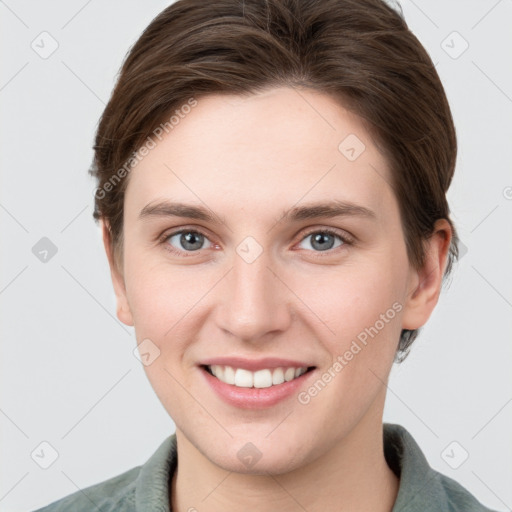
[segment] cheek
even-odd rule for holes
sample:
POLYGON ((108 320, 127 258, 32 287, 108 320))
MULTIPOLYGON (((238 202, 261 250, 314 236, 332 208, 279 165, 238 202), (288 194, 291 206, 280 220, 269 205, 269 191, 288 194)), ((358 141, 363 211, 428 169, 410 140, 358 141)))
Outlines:
MULTIPOLYGON (((331 357, 331 363, 324 371, 315 389, 305 389, 304 401, 311 400, 311 411, 318 415, 327 414, 324 410, 325 404, 330 404, 344 411, 345 420, 349 422, 364 410, 383 386, 382 381, 386 381, 394 358, 401 330, 401 317, 403 308, 404 266, 398 253, 395 258, 368 259, 365 264, 348 266, 315 281, 315 292, 308 295, 308 305, 326 323, 315 328, 321 343, 331 357)), ((301 293, 307 294, 305 286, 301 293)))
MULTIPOLYGON (((344 352, 352 339, 363 338, 369 328, 373 333, 376 322, 381 337, 396 334, 399 315, 393 305, 403 299, 405 261, 398 252, 394 254, 371 255, 353 264, 312 268, 307 272, 298 268, 281 269, 280 274, 294 292, 289 298, 297 314, 298 323, 307 322, 333 353, 344 352), (393 322, 386 322, 383 329, 380 317, 384 314, 389 321, 389 310, 393 316, 393 322), (395 330, 391 332, 390 324, 395 325, 395 330)), ((157 257, 132 249, 126 251, 125 267, 127 294, 137 333, 137 340, 148 337, 159 344, 173 337, 173 349, 179 349, 179 334, 193 317, 197 329, 207 312, 203 308, 206 303, 214 306, 215 287, 225 270, 205 266, 199 271, 196 265, 174 265, 164 261, 161 255, 157 257)))
POLYGON ((191 340, 197 337, 197 331, 201 324, 201 299, 211 286, 206 273, 201 273, 201 281, 195 280, 189 267, 172 266, 166 262, 154 262, 146 256, 139 257, 132 252, 132 258, 126 262, 127 275, 126 279, 127 293, 133 317, 137 343, 149 339, 153 352, 157 355, 152 363, 144 366, 144 370, 153 389, 166 410, 171 411, 173 418, 177 425, 195 403, 183 389, 184 384, 187 388, 189 375, 182 366, 191 340))
POLYGON ((401 330, 403 272, 399 265, 390 264, 368 265, 343 270, 320 282, 322 293, 309 294, 310 308, 318 312, 330 329, 317 324, 316 332, 321 343, 331 357, 330 365, 322 370, 312 387, 302 390, 301 400, 313 416, 320 417, 335 430, 343 423, 347 427, 365 412, 384 385, 392 365, 401 330), (334 415, 327 406, 343 412, 343 416, 334 415))
POLYGON ((127 295, 134 321, 136 331, 145 336, 151 335, 160 340, 170 334, 172 331, 186 315, 190 313, 206 291, 214 285, 208 281, 208 272, 192 272, 190 266, 182 266, 172 265, 163 260, 162 255, 158 259, 146 254, 139 254, 132 252, 125 265, 127 295))
POLYGON ((399 324, 399 315, 404 298, 405 278, 404 269, 407 267, 395 263, 392 257, 372 260, 370 258, 357 264, 342 266, 335 270, 318 274, 308 279, 302 275, 292 281, 292 288, 323 325, 323 338, 330 345, 343 347, 349 339, 353 339, 360 333, 377 324, 379 330, 388 333, 390 324, 399 324))

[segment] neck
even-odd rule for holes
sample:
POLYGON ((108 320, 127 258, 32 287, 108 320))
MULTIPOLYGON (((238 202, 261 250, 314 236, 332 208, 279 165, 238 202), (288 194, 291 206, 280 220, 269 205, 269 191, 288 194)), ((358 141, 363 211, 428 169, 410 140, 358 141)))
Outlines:
POLYGON ((399 480, 386 463, 383 448, 382 414, 364 418, 339 442, 326 453, 309 464, 289 473, 274 475, 257 475, 236 473, 224 470, 207 459, 190 442, 181 431, 177 429, 178 453, 178 467, 172 479, 171 492, 171 506, 173 512, 186 512, 192 510, 215 512, 234 512, 245 508, 257 512, 278 509, 282 512, 305 510, 309 512, 318 512, 327 510, 391 512, 398 492, 399 480))

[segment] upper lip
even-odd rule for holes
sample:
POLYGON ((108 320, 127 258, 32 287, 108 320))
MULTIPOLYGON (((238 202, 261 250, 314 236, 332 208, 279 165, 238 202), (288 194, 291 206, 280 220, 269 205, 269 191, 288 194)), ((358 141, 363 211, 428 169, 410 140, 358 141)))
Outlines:
POLYGON ((296 368, 305 367, 307 368, 313 366, 307 362, 281 358, 269 357, 258 359, 249 359, 241 357, 217 357, 204 360, 199 364, 206 366, 218 365, 229 366, 235 368, 240 368, 252 371, 256 371, 264 369, 269 369, 281 367, 292 367, 296 368))

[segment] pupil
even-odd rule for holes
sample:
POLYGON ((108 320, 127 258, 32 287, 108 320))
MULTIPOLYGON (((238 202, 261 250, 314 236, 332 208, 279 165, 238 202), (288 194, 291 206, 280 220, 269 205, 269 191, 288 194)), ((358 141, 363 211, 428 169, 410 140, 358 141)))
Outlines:
POLYGON ((197 239, 202 236, 198 233, 195 233, 189 232, 185 234, 182 234, 181 238, 182 244, 183 247, 189 250, 196 250, 200 249, 201 244, 200 242, 198 247, 194 245, 194 239, 196 239, 196 244, 197 246, 197 239))
POLYGON ((320 244, 315 248, 319 248, 321 250, 326 250, 332 248, 333 242, 334 241, 332 236, 328 234, 318 233, 313 237, 313 246, 314 248, 316 243, 320 244), (326 242, 327 239, 327 244, 326 242), (330 245, 329 243, 330 240, 330 245))

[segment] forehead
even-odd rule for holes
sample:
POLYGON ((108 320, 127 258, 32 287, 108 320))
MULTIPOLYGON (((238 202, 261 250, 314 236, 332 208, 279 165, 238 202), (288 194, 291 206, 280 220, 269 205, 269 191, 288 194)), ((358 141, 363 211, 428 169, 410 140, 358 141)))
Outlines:
POLYGON ((248 96, 210 95, 197 100, 197 105, 181 116, 178 123, 160 141, 155 138, 156 145, 137 165, 131 172, 125 199, 126 206, 140 211, 148 202, 164 198, 206 204, 214 210, 216 205, 224 209, 235 208, 261 215, 299 202, 338 199, 362 203, 369 208, 378 210, 394 199, 389 188, 390 177, 385 159, 375 146, 360 119, 332 98, 322 93, 305 89, 277 88, 248 96))

